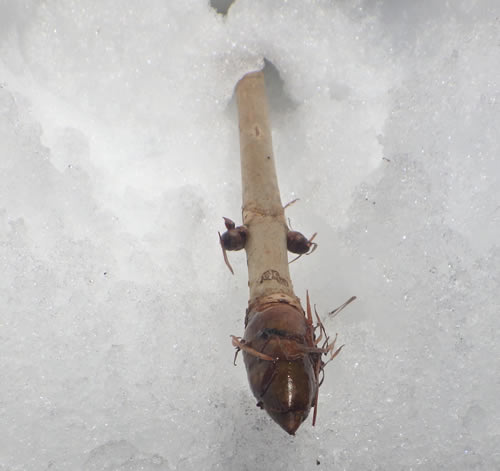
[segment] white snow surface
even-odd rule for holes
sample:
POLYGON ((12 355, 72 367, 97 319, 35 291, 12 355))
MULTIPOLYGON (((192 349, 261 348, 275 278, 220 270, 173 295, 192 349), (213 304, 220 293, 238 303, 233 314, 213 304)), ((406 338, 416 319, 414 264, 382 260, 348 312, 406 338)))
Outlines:
POLYGON ((224 16, 207 0, 0 0, 0 471, 117 470, 500 470, 500 138, 500 5, 497 0, 377 0, 237 0, 224 16), (294 438, 287 435, 254 404, 241 358, 235 368, 229 334, 242 335, 248 292, 244 252, 229 254, 236 276, 224 266, 217 235, 225 216, 241 221, 238 127, 232 89, 244 73, 263 67, 264 59, 273 64, 266 66, 275 152, 283 202, 301 199, 286 211, 294 228, 309 236, 317 231, 318 251, 290 265, 296 293, 304 300, 307 288, 322 317, 353 294, 359 299, 335 319, 326 319, 326 328, 347 346, 329 366, 320 393, 317 427, 305 422, 294 438))

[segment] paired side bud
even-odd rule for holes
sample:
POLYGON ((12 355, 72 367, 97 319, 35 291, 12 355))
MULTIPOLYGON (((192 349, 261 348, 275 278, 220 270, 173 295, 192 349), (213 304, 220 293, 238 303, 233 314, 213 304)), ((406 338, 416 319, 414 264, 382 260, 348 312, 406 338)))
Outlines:
MULTIPOLYGON (((235 222, 228 218, 223 217, 227 231, 221 235, 219 231, 219 239, 223 254, 224 260, 232 274, 235 274, 229 262, 226 251, 237 251, 245 248, 246 243, 248 236, 248 231, 247 227, 243 225, 236 227, 235 222)), ((287 234, 287 250, 300 255, 289 262, 290 264, 305 254, 309 255, 317 248, 317 244, 313 240, 317 234, 315 232, 309 240, 304 235, 299 232, 290 230, 287 234)))
POLYGON ((248 229, 244 225, 236 227, 234 222, 228 218, 224 217, 225 225, 228 230, 221 235, 219 234, 222 247, 226 250, 240 250, 244 248, 246 243, 248 233, 248 229))
POLYGON ((243 249, 245 246, 248 235, 248 229, 244 225, 236 227, 234 221, 228 218, 223 217, 227 231, 221 235, 219 231, 219 238, 225 262, 232 274, 235 274, 228 260, 226 251, 235 251, 243 249))
POLYGON ((287 248, 289 252, 295 253, 300 255, 288 263, 291 263, 299 258, 304 254, 308 255, 312 253, 317 248, 317 244, 312 240, 316 237, 317 233, 314 233, 310 239, 307 239, 304 235, 299 232, 295 231, 289 231, 287 234, 287 248))

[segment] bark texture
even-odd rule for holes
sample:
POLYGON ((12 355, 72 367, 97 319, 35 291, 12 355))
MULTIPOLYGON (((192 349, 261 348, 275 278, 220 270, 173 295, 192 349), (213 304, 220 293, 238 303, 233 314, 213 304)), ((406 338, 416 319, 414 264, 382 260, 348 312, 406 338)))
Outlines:
POLYGON ((243 203, 242 209, 243 223, 249 230, 249 236, 246 246, 250 297, 249 304, 250 308, 266 298, 276 299, 276 295, 290 303, 296 305, 298 301, 295 297, 289 271, 286 239, 288 230, 281 201, 276 172, 264 79, 263 72, 254 72, 244 76, 238 84, 236 90, 239 118, 240 147, 243 203))

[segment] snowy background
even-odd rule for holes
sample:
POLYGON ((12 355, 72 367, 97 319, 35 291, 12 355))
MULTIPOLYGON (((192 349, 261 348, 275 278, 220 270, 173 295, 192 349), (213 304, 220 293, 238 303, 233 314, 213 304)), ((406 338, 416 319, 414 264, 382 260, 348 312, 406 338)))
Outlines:
POLYGON ((226 13, 230 1, 202 0, 0 0, 0 471, 79 470, 410 470, 500 470, 500 246, 500 6, 497 0, 364 0, 237 0, 226 13), (239 146, 233 87, 242 74, 265 65, 272 112, 273 136, 283 203, 299 196, 300 201, 286 211, 295 229, 309 235, 317 231, 318 251, 290 265, 296 292, 304 300, 306 288, 323 315, 354 294, 359 299, 326 327, 347 347, 327 369, 320 396, 318 425, 303 424, 295 437, 289 437, 254 404, 241 359, 235 368, 229 334, 241 335, 248 293, 244 253, 230 253, 235 277, 225 267, 216 235, 226 215, 240 222, 239 146))

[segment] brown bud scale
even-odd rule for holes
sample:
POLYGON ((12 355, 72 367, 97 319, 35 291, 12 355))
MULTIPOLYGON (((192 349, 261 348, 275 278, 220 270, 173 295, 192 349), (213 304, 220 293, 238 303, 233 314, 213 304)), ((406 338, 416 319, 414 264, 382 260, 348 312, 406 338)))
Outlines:
POLYGON ((320 354, 308 352, 314 345, 309 341, 311 332, 304 314, 291 305, 275 303, 261 312, 257 312, 251 317, 244 334, 244 345, 271 357, 273 361, 266 361, 249 352, 244 350, 243 354, 251 389, 259 404, 284 430, 293 435, 302 422, 306 419, 315 400, 318 384, 315 374, 315 365, 320 354))
POLYGON ((298 254, 304 254, 308 252, 311 247, 311 243, 304 235, 299 232, 295 231, 289 231, 287 234, 287 248, 290 252, 298 254))
POLYGON ((240 250, 244 248, 246 243, 248 231, 245 226, 239 226, 239 227, 228 230, 221 235, 221 243, 224 249, 230 251, 235 251, 240 250))

